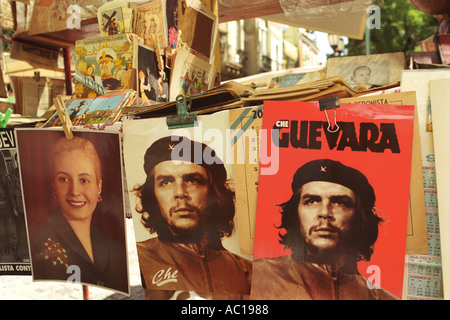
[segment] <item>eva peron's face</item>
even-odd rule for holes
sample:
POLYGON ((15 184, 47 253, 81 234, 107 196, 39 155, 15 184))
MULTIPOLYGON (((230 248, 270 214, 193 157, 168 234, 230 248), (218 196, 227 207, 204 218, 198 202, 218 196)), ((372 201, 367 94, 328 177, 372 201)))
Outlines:
POLYGON ((355 216, 356 208, 356 196, 352 190, 339 184, 321 181, 314 181, 304 184, 301 188, 298 210, 301 232, 306 245, 312 251, 316 250, 327 251, 341 248, 348 244, 349 235, 351 231, 352 222, 355 216))
POLYGON ((54 162, 52 186, 60 209, 67 220, 75 220, 90 219, 97 205, 101 189, 102 181, 97 179, 94 162, 90 157, 84 156, 83 151, 79 150, 63 151, 56 156, 54 162))
POLYGON ((190 162, 165 161, 158 164, 154 167, 155 196, 161 212, 173 233, 177 235, 181 232, 195 229, 201 222, 203 215, 207 213, 207 202, 209 191, 208 174, 204 167, 190 162))

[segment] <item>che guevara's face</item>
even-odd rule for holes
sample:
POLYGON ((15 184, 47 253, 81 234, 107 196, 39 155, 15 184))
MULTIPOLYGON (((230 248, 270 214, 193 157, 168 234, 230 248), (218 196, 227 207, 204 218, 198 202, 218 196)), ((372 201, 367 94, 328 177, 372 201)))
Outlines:
POLYGON ((207 212, 207 201, 209 193, 208 173, 204 167, 190 162, 164 161, 155 166, 153 170, 154 178, 154 186, 155 196, 162 215, 167 222, 174 235, 178 235, 186 231, 193 230, 201 224, 202 218, 207 212))
POLYGON ((300 224, 301 233, 306 245, 310 252, 331 252, 336 249, 341 249, 348 245, 349 237, 356 210, 356 197, 354 192, 350 189, 339 184, 321 181, 313 181, 303 185, 300 190, 300 199, 298 207, 298 213, 300 224))

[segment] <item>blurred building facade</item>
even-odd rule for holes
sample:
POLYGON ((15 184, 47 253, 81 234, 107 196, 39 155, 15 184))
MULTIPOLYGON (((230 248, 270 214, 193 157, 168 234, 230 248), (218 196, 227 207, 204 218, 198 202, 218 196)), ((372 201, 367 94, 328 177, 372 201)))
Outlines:
POLYGON ((298 28, 291 27, 259 18, 240 20, 219 24, 219 31, 221 60, 221 76, 223 81, 234 79, 270 71, 274 71, 306 66, 319 65, 318 59, 319 50, 314 40, 309 33, 298 28))

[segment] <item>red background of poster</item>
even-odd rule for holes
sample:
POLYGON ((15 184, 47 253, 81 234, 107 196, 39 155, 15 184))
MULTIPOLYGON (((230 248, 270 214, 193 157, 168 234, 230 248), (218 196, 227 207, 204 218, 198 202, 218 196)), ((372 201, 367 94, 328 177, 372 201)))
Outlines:
MULTIPOLYGON (((348 166, 353 167, 364 173, 375 190, 377 213, 385 220, 379 229, 379 235, 374 247, 374 254, 369 262, 362 262, 357 265, 362 276, 370 277, 373 271, 366 272, 369 265, 376 265, 380 269, 380 286, 401 298, 402 291, 410 181, 414 106, 369 105, 365 104, 342 104, 336 111, 337 122, 355 122, 357 136, 359 137, 359 122, 394 123, 401 152, 396 154, 388 150, 383 153, 353 151, 348 147, 341 151, 334 149, 330 151, 323 131, 318 139, 322 144, 322 150, 287 148, 279 148, 279 161, 278 172, 273 175, 264 175, 260 174, 255 232, 254 259, 279 256, 289 254, 278 241, 278 232, 283 231, 274 227, 280 225, 280 217, 278 205, 288 200, 292 194, 291 185, 293 175, 300 166, 312 160, 326 158, 339 161, 348 166)), ((300 125, 300 120, 327 121, 324 111, 320 111, 318 102, 279 102, 272 101, 264 103, 263 129, 271 130, 277 120, 298 120, 300 125)), ((328 116, 333 122, 333 110, 328 110, 328 116)), ((264 165, 261 160, 260 172, 271 165, 264 165)), ((282 128, 279 133, 290 132, 290 128, 282 128)), ((268 146, 268 156, 270 157, 270 146, 268 146)))

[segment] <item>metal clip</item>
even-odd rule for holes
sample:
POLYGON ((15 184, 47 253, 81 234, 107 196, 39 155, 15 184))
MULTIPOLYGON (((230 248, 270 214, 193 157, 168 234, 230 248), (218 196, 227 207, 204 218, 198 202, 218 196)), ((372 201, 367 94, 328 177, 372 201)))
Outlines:
POLYGON ((171 129, 189 127, 198 126, 197 117, 197 113, 190 113, 191 105, 191 101, 187 98, 182 95, 178 95, 176 98, 177 115, 173 115, 167 116, 166 122, 170 130, 171 129))
POLYGON ((336 96, 332 97, 326 98, 319 100, 319 105, 320 111, 324 111, 327 119, 328 124, 328 128, 327 129, 330 133, 334 133, 338 131, 339 127, 336 120, 336 108, 340 108, 339 98, 336 96), (333 109, 334 118, 334 122, 335 128, 333 129, 329 119, 327 111, 329 109, 333 109))

